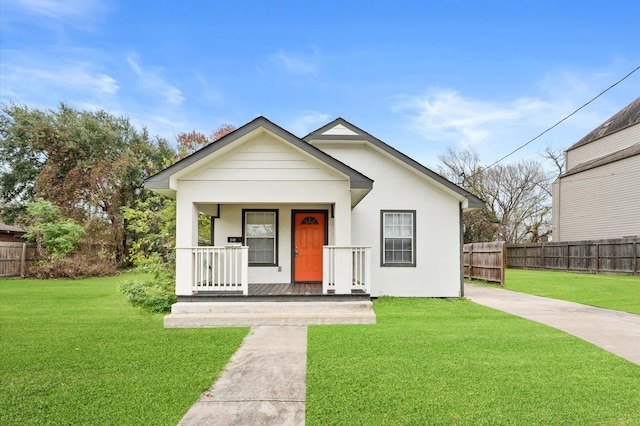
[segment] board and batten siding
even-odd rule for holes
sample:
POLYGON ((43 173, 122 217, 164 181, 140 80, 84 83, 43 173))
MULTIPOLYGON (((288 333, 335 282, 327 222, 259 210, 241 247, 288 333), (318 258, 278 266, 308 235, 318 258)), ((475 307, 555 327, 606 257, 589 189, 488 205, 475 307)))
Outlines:
POLYGON ((558 228, 554 228, 554 240, 559 241, 573 241, 617 238, 640 235, 640 156, 635 156, 562 178, 554 186, 554 210, 555 221, 558 228))
POLYGON ((568 171, 578 165, 588 161, 593 160, 629 147, 640 141, 640 124, 636 124, 619 131, 576 148, 566 151, 566 170, 568 171))
POLYGON ((331 181, 345 180, 345 177, 332 172, 311 157, 304 155, 295 149, 268 136, 262 135, 249 140, 236 150, 213 160, 185 179, 180 180, 215 181, 331 181))

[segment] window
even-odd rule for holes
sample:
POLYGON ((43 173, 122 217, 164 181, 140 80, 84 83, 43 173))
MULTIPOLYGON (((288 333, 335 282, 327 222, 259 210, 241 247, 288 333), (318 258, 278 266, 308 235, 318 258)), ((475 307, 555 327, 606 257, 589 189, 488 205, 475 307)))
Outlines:
POLYGON ((243 228, 245 244, 249 247, 248 256, 248 262, 250 266, 266 266, 277 265, 277 210, 243 210, 243 228))
POLYGON ((382 229, 381 234, 381 266, 416 266, 415 256, 416 248, 415 240, 416 234, 415 218, 416 214, 415 211, 381 211, 381 225, 382 229))

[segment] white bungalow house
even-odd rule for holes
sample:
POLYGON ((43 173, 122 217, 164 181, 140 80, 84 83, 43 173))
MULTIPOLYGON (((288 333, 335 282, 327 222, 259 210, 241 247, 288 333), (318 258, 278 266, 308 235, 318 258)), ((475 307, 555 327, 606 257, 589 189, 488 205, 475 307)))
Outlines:
POLYGON ((332 297, 361 295, 368 299, 379 296, 458 297, 464 295, 461 260, 462 211, 484 207, 481 200, 340 117, 301 139, 263 117, 254 120, 153 176, 144 183, 147 189, 177 199, 176 274, 176 293, 179 299, 171 314, 202 312, 211 313, 216 302, 241 300, 260 295, 306 295, 318 293, 332 297), (198 217, 200 211, 212 216, 212 246, 198 247, 198 217))

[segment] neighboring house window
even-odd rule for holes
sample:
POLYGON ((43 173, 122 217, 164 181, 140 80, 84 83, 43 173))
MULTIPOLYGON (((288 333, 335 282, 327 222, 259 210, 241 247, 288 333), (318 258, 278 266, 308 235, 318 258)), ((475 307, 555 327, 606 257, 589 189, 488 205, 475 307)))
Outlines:
POLYGON ((381 266, 416 266, 415 256, 416 250, 416 225, 415 223, 416 211, 397 211, 383 210, 381 213, 381 266))
POLYGON ((243 228, 245 244, 249 247, 248 256, 248 262, 250 266, 269 266, 277 264, 277 234, 278 214, 277 210, 243 210, 243 228))

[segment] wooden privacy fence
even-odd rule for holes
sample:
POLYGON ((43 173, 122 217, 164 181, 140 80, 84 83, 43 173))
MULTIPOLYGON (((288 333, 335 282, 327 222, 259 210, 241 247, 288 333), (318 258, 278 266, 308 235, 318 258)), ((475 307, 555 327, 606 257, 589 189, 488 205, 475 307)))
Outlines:
POLYGON ((478 243, 464 244, 463 248, 464 256, 464 277, 466 278, 498 283, 503 287, 505 284, 505 274, 504 272, 506 264, 506 244, 503 242, 488 242, 486 243, 478 243))
POLYGON ((547 270, 560 270, 576 272, 599 273, 626 273, 640 276, 640 238, 634 238, 582 241, 508 245, 508 268, 547 270))
POLYGON ((20 276, 24 278, 27 264, 34 261, 36 257, 36 247, 33 245, 25 243, 13 242, 0 242, 0 277, 20 276))

